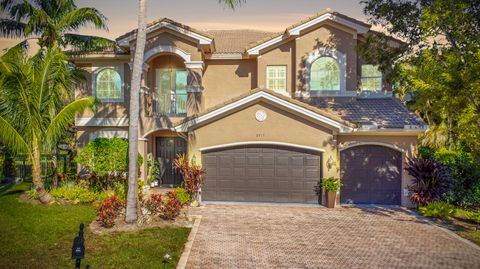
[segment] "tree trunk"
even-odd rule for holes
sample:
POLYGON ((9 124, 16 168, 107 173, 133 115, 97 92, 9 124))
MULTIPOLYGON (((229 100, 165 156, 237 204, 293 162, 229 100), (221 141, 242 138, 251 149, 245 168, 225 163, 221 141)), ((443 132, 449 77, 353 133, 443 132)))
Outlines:
POLYGON ((34 186, 34 187, 37 191, 39 195, 39 199, 43 204, 47 204, 51 202, 53 198, 44 188, 43 181, 41 175, 40 153, 38 143, 36 138, 34 135, 32 143, 32 153, 31 157, 32 165, 32 179, 34 186))
POLYGON ((126 216, 125 221, 128 223, 133 223, 137 221, 137 191, 138 169, 138 133, 139 111, 139 95, 141 83, 141 77, 143 70, 143 64, 144 50, 146 39, 146 0, 139 0, 138 23, 133 70, 132 75, 132 81, 130 97, 129 133, 129 161, 128 184, 128 188, 126 210, 126 216))

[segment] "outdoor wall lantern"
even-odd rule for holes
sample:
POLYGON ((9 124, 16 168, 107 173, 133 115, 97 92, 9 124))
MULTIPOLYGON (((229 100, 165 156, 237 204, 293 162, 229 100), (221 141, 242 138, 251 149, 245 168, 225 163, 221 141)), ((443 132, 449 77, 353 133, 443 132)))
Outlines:
POLYGON ((191 160, 192 164, 196 164, 196 155, 194 154, 191 160))
POLYGON ((330 156, 327 161, 327 168, 330 170, 334 165, 335 167, 336 163, 332 156, 330 156))
POLYGON ((82 222, 80 225, 79 235, 74 238, 73 243, 72 250, 72 254, 71 258, 76 260, 75 261, 75 269, 80 269, 81 259, 83 259, 85 254, 84 238, 83 233, 84 225, 82 222))

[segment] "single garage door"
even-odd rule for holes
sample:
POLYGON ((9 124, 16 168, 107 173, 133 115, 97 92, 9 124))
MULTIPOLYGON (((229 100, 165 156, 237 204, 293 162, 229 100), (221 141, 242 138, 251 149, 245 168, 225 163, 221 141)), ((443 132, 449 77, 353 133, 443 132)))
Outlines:
POLYGON ((341 203, 368 204, 400 205, 401 201, 401 165, 402 155, 399 151, 386 147, 380 146, 366 145, 351 148, 341 151, 341 178, 343 185, 341 189, 341 203))
POLYGON ((308 150, 277 146, 251 145, 238 147, 224 148, 218 150, 203 152, 202 157, 203 166, 206 170, 206 177, 204 186, 202 190, 202 199, 206 201, 229 201, 307 203, 318 203, 318 197, 315 193, 314 188, 321 176, 321 153, 308 150))

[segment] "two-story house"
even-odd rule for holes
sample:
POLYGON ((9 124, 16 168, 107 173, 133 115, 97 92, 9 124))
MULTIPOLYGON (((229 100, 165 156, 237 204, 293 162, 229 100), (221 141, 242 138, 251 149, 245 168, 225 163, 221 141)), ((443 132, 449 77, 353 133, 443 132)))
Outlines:
MULTIPOLYGON (((339 177, 343 183, 340 198, 342 203, 409 205, 407 186, 410 180, 403 168, 407 157, 416 153, 418 134, 426 129, 424 122, 391 95, 391 86, 385 83, 377 66, 364 61, 357 53, 356 46, 365 40, 366 35, 375 34, 370 25, 333 11, 326 10, 279 33, 271 33, 254 30, 234 30, 200 31, 168 19, 162 19, 148 24, 142 83, 139 150, 144 158, 141 177, 146 178, 146 156, 151 155, 163 164, 161 184, 176 185, 181 183, 181 177, 170 168, 176 154, 186 153, 191 160, 201 164, 207 170, 202 195, 204 201, 228 201, 314 203, 319 202, 313 188, 322 177, 339 177)), ((135 30, 122 35, 117 40, 119 47, 94 53, 78 53, 71 56, 73 61, 89 73, 88 80, 77 90, 77 96, 94 95, 102 102, 96 113, 84 113, 75 120, 80 146, 97 137, 128 137, 129 95, 136 34, 135 30)))

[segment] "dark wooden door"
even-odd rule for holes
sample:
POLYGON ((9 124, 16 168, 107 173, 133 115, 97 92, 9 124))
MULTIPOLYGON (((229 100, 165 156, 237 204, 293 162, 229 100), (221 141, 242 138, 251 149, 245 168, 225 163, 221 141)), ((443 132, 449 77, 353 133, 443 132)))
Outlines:
POLYGON ((249 145, 206 152, 202 153, 202 162, 206 172, 206 177, 202 193, 202 199, 206 201, 229 201, 262 202, 309 203, 318 203, 318 197, 315 192, 314 188, 321 176, 321 157, 320 153, 306 150, 287 147, 256 145, 249 145))
POLYGON ((342 185, 340 198, 342 203, 355 204, 371 204, 400 205, 401 201, 401 173, 402 153, 391 148, 380 146, 367 145, 363 146, 358 146, 341 151, 341 177, 342 185))
POLYGON ((176 186, 181 184, 183 180, 181 174, 173 169, 173 162, 177 155, 184 153, 186 153, 186 142, 184 139, 177 137, 156 137, 156 156, 157 160, 160 164, 160 176, 159 183, 162 185, 172 186, 176 186))

